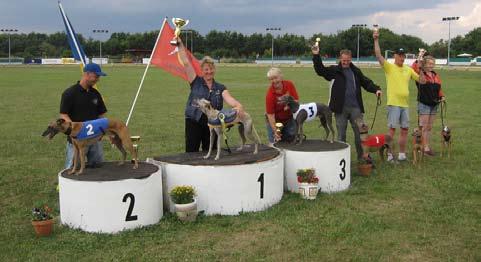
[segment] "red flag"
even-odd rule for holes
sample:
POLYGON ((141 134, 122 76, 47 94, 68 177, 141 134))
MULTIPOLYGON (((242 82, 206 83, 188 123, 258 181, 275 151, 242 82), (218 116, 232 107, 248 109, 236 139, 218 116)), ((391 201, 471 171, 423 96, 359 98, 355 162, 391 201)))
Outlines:
MULTIPOLYGON (((166 20, 164 20, 164 24, 156 45, 155 49, 152 54, 151 64, 161 68, 175 76, 179 76, 188 82, 188 77, 178 51, 178 47, 170 44, 170 42, 174 37, 174 31, 166 20)), ((201 70, 199 61, 191 54, 189 50, 185 49, 187 56, 191 63, 197 75, 201 75, 201 70)))

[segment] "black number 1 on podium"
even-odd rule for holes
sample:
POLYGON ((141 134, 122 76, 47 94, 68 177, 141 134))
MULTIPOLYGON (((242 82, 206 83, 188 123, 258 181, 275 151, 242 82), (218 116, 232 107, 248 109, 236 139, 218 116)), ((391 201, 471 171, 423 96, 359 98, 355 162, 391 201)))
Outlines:
POLYGON ((132 216, 132 212, 135 204, 135 198, 133 194, 132 193, 128 193, 124 195, 122 202, 126 202, 128 197, 129 199, 130 197, 130 202, 127 214, 125 220, 126 221, 134 221, 138 219, 138 216, 136 215, 132 216))
POLYGON ((260 199, 263 199, 264 195, 264 173, 261 173, 257 181, 258 182, 260 182, 260 199))

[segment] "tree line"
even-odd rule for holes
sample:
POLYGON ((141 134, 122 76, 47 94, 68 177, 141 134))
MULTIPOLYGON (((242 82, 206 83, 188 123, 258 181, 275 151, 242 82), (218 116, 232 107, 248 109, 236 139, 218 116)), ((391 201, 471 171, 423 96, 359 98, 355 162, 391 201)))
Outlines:
MULTIPOLYGON (((266 34, 256 33, 248 35, 232 31, 222 31, 212 30, 204 36, 193 30, 189 33, 183 33, 182 37, 189 49, 193 46, 194 54, 198 57, 209 55, 215 58, 244 58, 248 59, 263 58, 270 58, 272 41, 274 36, 274 56, 297 58, 310 56, 310 46, 314 43, 316 38, 320 38, 320 51, 323 56, 335 58, 341 49, 350 49, 353 53, 353 57, 357 57, 357 28, 350 28, 336 33, 327 35, 319 33, 307 38, 301 35, 289 34, 266 34)), ((65 32, 58 32, 51 34, 37 33, 33 32, 28 34, 11 34, 11 52, 12 56, 28 58, 72 57, 65 32)), ((151 31, 142 33, 112 33, 109 39, 102 42, 102 52, 104 57, 129 56, 128 49, 152 50, 159 31, 151 31)), ((392 50, 402 47, 411 53, 417 54, 419 48, 425 48, 436 57, 447 57, 448 41, 443 39, 429 45, 418 37, 403 34, 399 35, 386 28, 380 28, 380 43, 382 50, 392 50)), ((457 36, 451 39, 451 57, 463 53, 469 53, 475 56, 481 56, 481 26, 462 36, 457 36)), ((374 56, 372 32, 369 28, 360 28, 360 57, 374 56)), ((79 34, 79 40, 84 48, 86 53, 90 57, 98 57, 100 40, 85 37, 79 34)), ((0 57, 8 57, 8 35, 3 33, 0 37, 0 57)))

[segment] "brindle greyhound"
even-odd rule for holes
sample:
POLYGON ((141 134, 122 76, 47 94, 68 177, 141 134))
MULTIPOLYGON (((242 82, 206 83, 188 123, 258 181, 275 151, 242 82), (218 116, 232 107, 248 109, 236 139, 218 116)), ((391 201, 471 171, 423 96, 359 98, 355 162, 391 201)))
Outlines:
POLYGON ((424 151, 424 141, 422 135, 422 126, 415 128, 412 134, 413 138, 413 146, 412 150, 413 156, 413 164, 415 165, 419 162, 423 161, 424 151))
POLYGON ((303 125, 305 121, 309 121, 314 119, 315 117, 319 117, 321 124, 324 128, 326 132, 325 140, 327 140, 331 132, 332 135, 330 141, 333 144, 335 133, 332 124, 332 113, 328 106, 321 103, 314 103, 304 104, 300 105, 299 103, 295 101, 293 97, 288 95, 286 95, 279 98, 280 102, 287 105, 290 109, 293 114, 293 117, 296 122, 297 128, 295 139, 296 143, 301 144, 305 138, 303 131, 303 125))
POLYGON ((104 134, 111 135, 112 143, 121 151, 123 158, 119 165, 123 164, 126 159, 127 154, 125 148, 129 150, 134 160, 134 165, 133 169, 137 169, 138 167, 137 155, 132 144, 127 126, 118 120, 112 119, 97 119, 104 122, 104 128, 94 129, 97 120, 84 122, 68 122, 65 120, 60 118, 52 122, 43 133, 42 136, 48 136, 50 140, 59 132, 63 133, 70 136, 72 143, 74 147, 73 166, 69 173, 70 174, 75 174, 77 167, 77 159, 80 155, 80 169, 77 174, 82 174, 85 167, 85 147, 99 141, 104 134))
MULTIPOLYGON (((225 113, 218 110, 214 109, 208 100, 204 99, 197 99, 193 101, 208 118, 208 124, 210 132, 210 142, 208 154, 204 156, 204 160, 205 159, 209 158, 212 150, 214 137, 214 131, 217 135, 217 152, 215 160, 218 160, 220 156, 221 146, 222 129, 222 125, 219 119, 224 117, 225 113)), ((255 143, 255 149, 253 154, 258 154, 258 144, 260 144, 260 139, 253 125, 250 115, 244 112, 242 116, 237 113, 230 116, 225 117, 225 125, 226 124, 231 126, 235 124, 239 124, 239 128, 238 128, 242 143, 238 150, 242 150, 246 142, 246 136, 250 140, 255 143), (229 120, 226 118, 231 118, 229 120)))
POLYGON ((451 134, 451 130, 448 126, 444 126, 441 132, 442 139, 441 144, 441 150, 440 154, 442 158, 443 154, 447 153, 448 158, 450 158, 452 145, 451 134))

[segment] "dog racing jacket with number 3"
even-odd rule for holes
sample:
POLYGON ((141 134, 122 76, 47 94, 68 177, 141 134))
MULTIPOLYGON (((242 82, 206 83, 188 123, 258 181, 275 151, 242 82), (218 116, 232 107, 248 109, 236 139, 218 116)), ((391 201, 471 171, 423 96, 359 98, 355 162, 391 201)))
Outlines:
POLYGON ((384 145, 385 143, 385 136, 384 134, 380 134, 378 135, 373 135, 369 136, 367 140, 363 141, 362 142, 363 145, 370 147, 380 147, 384 145))
POLYGON ((316 119, 315 118, 317 114, 317 107, 316 103, 312 102, 313 103, 303 104, 299 105, 299 109, 293 114, 293 118, 296 119, 297 116, 301 110, 305 110, 307 113, 307 117, 305 121, 306 122, 308 122, 314 119, 316 119))
POLYGON ((101 118, 95 120, 87 121, 82 123, 82 126, 80 131, 76 137, 77 140, 82 140, 104 135, 106 131, 108 128, 108 119, 106 118, 101 118))

